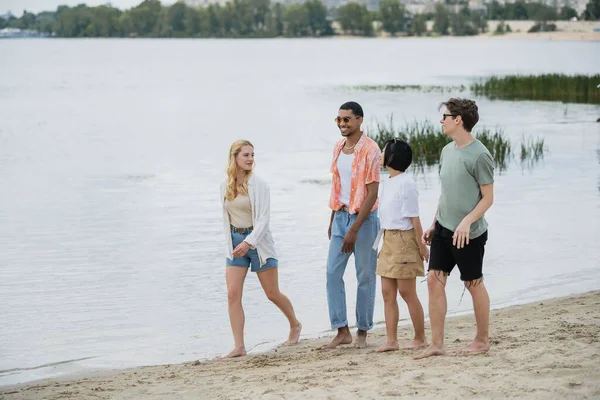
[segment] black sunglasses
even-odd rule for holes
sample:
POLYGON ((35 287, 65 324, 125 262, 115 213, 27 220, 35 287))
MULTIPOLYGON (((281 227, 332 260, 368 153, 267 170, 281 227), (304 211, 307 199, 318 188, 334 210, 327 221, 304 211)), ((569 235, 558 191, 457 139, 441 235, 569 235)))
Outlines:
POLYGON ((441 119, 445 120, 448 117, 455 117, 459 115, 457 114, 443 114, 443 118, 441 119))

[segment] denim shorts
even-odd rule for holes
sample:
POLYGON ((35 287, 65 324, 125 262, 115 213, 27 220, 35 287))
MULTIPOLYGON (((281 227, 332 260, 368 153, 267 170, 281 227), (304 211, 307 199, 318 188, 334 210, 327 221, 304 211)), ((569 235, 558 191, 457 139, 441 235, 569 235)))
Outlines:
MULTIPOLYGON (((274 258, 267 258, 265 264, 261 266, 257 250, 250 248, 244 256, 240 257, 236 257, 232 260, 226 257, 226 265, 229 266, 244 267, 248 268, 249 266, 252 272, 261 272, 278 266, 278 260, 274 258)), ((249 228, 245 233, 240 233, 232 230, 232 243, 234 248, 244 241, 247 236, 253 231, 249 228)))

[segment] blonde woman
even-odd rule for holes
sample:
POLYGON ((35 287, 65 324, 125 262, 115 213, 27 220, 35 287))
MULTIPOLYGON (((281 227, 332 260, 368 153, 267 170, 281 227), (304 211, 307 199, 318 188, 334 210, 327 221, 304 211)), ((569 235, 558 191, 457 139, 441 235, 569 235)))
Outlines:
POLYGON ((226 263, 226 280, 228 295, 228 310, 234 338, 234 349, 220 359, 245 356, 244 331, 245 317, 242 305, 242 296, 243 286, 248 270, 256 273, 267 298, 275 304, 288 319, 290 326, 289 338, 284 344, 297 344, 302 326, 297 319, 291 302, 278 288, 278 261, 276 257, 274 242, 269 226, 270 214, 270 189, 267 183, 253 174, 254 156, 254 147, 248 140, 238 140, 233 143, 230 149, 226 180, 221 185, 221 199, 223 207, 224 230, 226 241, 227 256, 226 263))

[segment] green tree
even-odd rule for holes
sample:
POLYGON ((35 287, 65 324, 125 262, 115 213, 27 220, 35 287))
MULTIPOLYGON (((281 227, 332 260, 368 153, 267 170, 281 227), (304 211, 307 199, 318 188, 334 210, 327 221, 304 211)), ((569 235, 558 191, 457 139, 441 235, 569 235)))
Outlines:
POLYGON ((334 33, 330 22, 327 17, 327 9, 321 0, 306 0, 304 4, 308 11, 308 17, 311 34, 313 36, 330 36, 334 33))
POLYGON ((427 33, 426 18, 427 17, 423 14, 416 14, 410 23, 409 35, 410 34, 416 36, 421 36, 427 33))
POLYGON ((188 6, 185 10, 184 15, 183 22, 185 35, 189 37, 202 36, 202 20, 203 14, 200 9, 188 6))
MULTIPOLYGON (((252 8, 248 0, 234 0, 227 3, 224 8, 227 12, 223 15, 224 21, 227 17, 230 18, 229 28, 230 34, 234 37, 245 37, 250 36, 253 32, 253 23, 254 17, 252 8)), ((226 26, 228 21, 225 20, 226 26)))
POLYGON ((36 15, 32 13, 30 13, 25 10, 22 16, 18 19, 17 24, 17 28, 25 30, 28 29, 34 29, 36 24, 36 15))
POLYGON ((449 12, 445 6, 440 3, 436 3, 435 6, 434 18, 433 31, 441 35, 448 35, 450 26, 450 16, 449 12))
POLYGON ((208 25, 209 36, 214 37, 223 37, 225 34, 224 28, 224 24, 221 17, 221 8, 219 4, 210 4, 206 9, 208 25))
POLYGON ((145 0, 137 6, 128 11, 130 16, 132 27, 135 33, 140 36, 150 36, 155 35, 155 31, 157 28, 158 23, 161 16, 162 6, 159 0, 145 0))
POLYGON ((495 30, 494 34, 497 35, 501 35, 505 34, 505 23, 502 19, 498 24, 495 30))
POLYGON ((270 20, 269 25, 269 29, 273 34, 273 35, 278 37, 285 35, 284 16, 284 11, 285 11, 284 7, 280 2, 276 2, 273 6, 270 20))
POLYGON ((394 36, 399 32, 404 31, 405 25, 406 10, 403 4, 400 3, 399 0, 382 0, 379 4, 379 10, 381 22, 384 30, 394 36))
POLYGON ((558 17, 557 10, 553 7, 551 7, 541 3, 530 3, 526 5, 527 9, 527 14, 529 18, 538 21, 553 21, 559 18, 558 17))
POLYGON ((120 15, 119 20, 119 25, 121 29, 121 36, 125 36, 125 37, 133 35, 135 35, 135 28, 132 21, 131 14, 128 12, 124 12, 120 15))
POLYGON ((86 37, 90 34, 88 27, 92 22, 93 15, 89 8, 83 5, 63 10, 58 14, 55 28, 58 36, 67 37, 86 37))
POLYGON ((504 7, 496 0, 494 0, 487 4, 487 19, 490 20, 501 20, 506 18, 505 13, 505 7, 504 7))
POLYGON ((591 0, 587 3, 586 8, 582 14, 582 18, 586 20, 600 20, 600 0, 591 0))
POLYGON ((512 4, 509 3, 505 4, 507 11, 507 19, 522 20, 527 20, 530 18, 527 6, 523 0, 519 0, 512 4))
POLYGON ((171 36, 179 37, 184 35, 186 30, 186 26, 184 21, 186 15, 186 11, 188 7, 183 1, 178 1, 167 8, 167 26, 169 27, 170 35, 171 36))
POLYGON ((483 14, 479 12, 472 12, 470 16, 471 22, 474 27, 478 32, 483 33, 484 33, 488 31, 488 23, 483 14))
POLYGON ((309 20, 309 12, 307 8, 304 4, 299 4, 292 4, 285 9, 283 16, 283 20, 285 24, 287 36, 295 37, 308 35, 310 29, 309 20))
POLYGON ((100 7, 89 8, 90 22, 86 29, 86 37, 115 37, 122 36, 123 32, 120 23, 120 16, 122 12, 116 8, 105 6, 98 6, 100 7))
POLYGON ((450 19, 450 24, 452 31, 452 36, 466 36, 477 35, 478 31, 472 24, 469 16, 462 12, 451 14, 450 19))
POLYGON ((337 11, 338 15, 337 19, 340 24, 343 31, 347 34, 355 35, 372 36, 373 34, 372 17, 365 5, 361 5, 355 2, 351 2, 339 7, 337 11))
POLYGON ((266 36, 269 29, 268 22, 270 18, 271 10, 271 5, 270 0, 250 0, 251 12, 253 16, 253 20, 252 29, 255 35, 262 36, 266 36))

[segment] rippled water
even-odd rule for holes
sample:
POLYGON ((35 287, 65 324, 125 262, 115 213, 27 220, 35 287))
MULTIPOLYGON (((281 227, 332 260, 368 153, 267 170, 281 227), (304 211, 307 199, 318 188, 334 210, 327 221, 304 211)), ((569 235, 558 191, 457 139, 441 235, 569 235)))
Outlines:
MULTIPOLYGON (((322 40, 0 40, 0 240, 0 385, 88 370, 185 361, 214 356, 228 351, 232 343, 227 314, 223 250, 218 192, 230 143, 237 138, 249 138, 256 146, 257 172, 272 185, 272 227, 279 251, 281 289, 290 296, 309 338, 329 329, 325 291, 330 156, 339 134, 332 121, 340 104, 353 98, 364 106, 368 127, 392 115, 400 125, 406 120, 439 119, 437 104, 453 93, 359 92, 339 87, 370 84, 418 84, 459 85, 489 74, 558 72, 594 73, 600 63, 599 42, 518 41, 467 39, 359 40, 322 40)), ((503 127, 516 153, 523 137, 543 137, 548 151, 543 161, 531 167, 515 161, 497 178, 495 204, 488 214, 490 233, 484 270, 493 307, 586 291, 600 288, 599 200, 600 190, 600 125, 594 122, 600 114, 600 106, 537 102, 506 102, 478 98, 482 125, 503 127)), ((286 320, 265 297, 254 274, 250 274, 244 292, 247 346, 256 351, 283 340, 287 334, 286 320)), ((422 220, 430 223, 439 194, 439 184, 435 169, 418 176, 422 220)), ((449 312, 458 313, 472 309, 468 294, 460 303, 462 285, 454 274, 448 285, 449 312)), ((354 304, 354 270, 350 263, 347 274, 348 304, 354 304)), ((383 321, 383 305, 379 294, 376 303, 376 321, 383 321)), ((419 284, 420 299, 427 304, 426 283, 419 284)))

